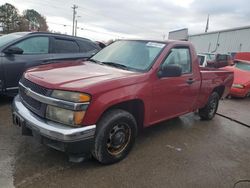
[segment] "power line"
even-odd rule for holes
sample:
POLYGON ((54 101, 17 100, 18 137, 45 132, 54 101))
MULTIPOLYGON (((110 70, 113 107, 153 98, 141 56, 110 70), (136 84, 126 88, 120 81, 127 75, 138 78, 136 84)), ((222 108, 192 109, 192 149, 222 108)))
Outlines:
MULTIPOLYGON (((131 23, 130 21, 124 21, 123 19, 123 21, 115 19, 115 17, 111 17, 104 14, 101 14, 99 11, 98 14, 93 14, 98 17, 98 16, 101 17, 107 18, 108 20, 119 21, 119 22, 134 28, 139 28, 143 30, 148 30, 149 28, 141 26, 141 25, 131 23)), ((82 9, 89 10, 91 12, 93 12, 94 8, 92 11, 91 9, 86 7, 78 6, 80 10, 81 9, 84 10, 82 9)), ((83 13, 86 14, 89 16, 87 13, 83 13)), ((82 15, 82 12, 81 13, 82 15)))
MULTIPOLYGON (((46 8, 50 8, 61 9, 59 10, 64 9, 65 10, 64 13, 64 17, 66 13, 67 14, 69 15, 69 12, 67 12, 65 7, 55 5, 51 4, 51 1, 42 0, 44 1, 40 2, 42 1, 39 1, 34 4, 42 5, 40 6, 46 6, 46 8)), ((35 0, 25 0, 31 3, 34 3, 34 1, 35 0)), ((29 7, 32 8, 34 7, 29 7)), ((46 16, 45 14, 44 16, 46 16)))
MULTIPOLYGON (((151 30, 151 29, 135 23, 132 23, 129 21, 122 20, 124 21, 118 20, 114 17, 107 15, 89 7, 84 6, 80 5, 80 7, 78 4, 76 9, 81 9, 78 11, 79 15, 83 14, 89 17, 95 18, 99 20, 102 17, 106 18, 108 20, 119 21, 119 22, 124 24, 129 27, 134 28, 140 29, 144 31, 148 31, 152 35, 154 32, 155 34, 158 33, 151 30), (91 14, 94 12, 96 14, 91 14)), ((67 12, 65 6, 55 5, 52 4, 51 1, 47 0, 42 0, 44 1, 39 1, 35 3, 43 6, 47 6, 52 7, 56 9, 61 9, 65 10, 65 14, 69 14, 68 10, 67 12)), ((75 33, 75 21, 74 19, 72 31, 72 35, 76 34, 75 33)), ((25 1, 33 2, 33 0, 27 0, 25 1)), ((92 23, 92 25, 96 25, 98 27, 99 27, 98 25, 92 23)), ((73 10, 74 11, 73 7, 71 7, 73 10)), ((74 6, 76 6, 75 4, 74 6)), ((76 14, 75 15, 76 17, 76 14)))
MULTIPOLYGON (((90 29, 83 27, 77 27, 81 30, 84 30, 97 33, 109 35, 115 36, 119 38, 121 37, 119 35, 106 32, 99 31, 91 29, 90 29)), ((58 25, 66 27, 72 27, 72 25, 63 24, 51 22, 47 22, 47 23, 55 25, 58 25)))
MULTIPOLYGON (((123 20, 124 21, 118 20, 116 18, 112 16, 107 15, 103 13, 102 13, 96 9, 93 8, 80 5, 77 5, 77 9, 81 9, 78 11, 79 15, 83 14, 89 17, 95 18, 99 20, 103 17, 107 20, 119 21, 119 22, 124 24, 129 27, 134 28, 140 29, 144 31, 148 31, 152 36, 152 33, 157 33, 153 31, 150 28, 142 26, 142 25, 123 20), (94 12, 95 14, 92 13, 94 12)), ((64 14, 69 14, 69 11, 66 11, 66 8, 64 8, 70 4, 64 4, 64 6, 59 6, 62 4, 58 4, 56 5, 52 4, 50 0, 44 0, 42 1, 37 1, 36 4, 40 4, 41 6, 52 7, 55 9, 57 9, 64 10, 64 14)), ((74 27, 72 29, 72 34, 74 29, 74 34, 75 32, 75 20, 74 23, 74 27)), ((34 0, 26 0, 26 1, 34 3, 34 0)), ((99 27, 98 25, 92 23, 92 25, 99 27)), ((73 8, 72 6, 71 8, 73 8)), ((72 35, 74 35, 73 33, 72 35)))

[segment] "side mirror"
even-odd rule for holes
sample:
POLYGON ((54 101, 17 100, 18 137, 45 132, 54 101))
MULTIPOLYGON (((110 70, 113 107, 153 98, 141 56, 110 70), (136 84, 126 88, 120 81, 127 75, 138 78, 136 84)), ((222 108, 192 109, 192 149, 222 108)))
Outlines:
POLYGON ((12 46, 8 48, 3 52, 6 54, 23 54, 23 50, 21 48, 13 46, 12 46))
POLYGON ((178 77, 182 75, 182 68, 178 65, 167 65, 163 67, 162 67, 160 71, 158 72, 158 76, 159 78, 166 77, 178 77))

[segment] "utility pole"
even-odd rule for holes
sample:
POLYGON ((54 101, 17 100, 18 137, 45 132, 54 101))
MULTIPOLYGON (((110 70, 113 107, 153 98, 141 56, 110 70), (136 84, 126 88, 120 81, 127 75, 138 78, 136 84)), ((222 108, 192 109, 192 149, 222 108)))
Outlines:
POLYGON ((81 16, 77 16, 77 18, 75 20, 75 36, 77 36, 77 32, 78 26, 77 27, 78 23, 78 18, 82 17, 81 16))
POLYGON ((210 15, 208 14, 206 26, 205 31, 205 33, 207 33, 209 28, 209 23, 210 15))
POLYGON ((77 36, 77 22, 78 22, 76 18, 75 25, 75 36, 77 36))
POLYGON ((71 7, 73 10, 73 23, 72 32, 72 36, 74 36, 75 32, 74 33, 75 25, 75 18, 77 11, 76 13, 76 9, 79 7, 77 5, 73 5, 73 7, 71 7))

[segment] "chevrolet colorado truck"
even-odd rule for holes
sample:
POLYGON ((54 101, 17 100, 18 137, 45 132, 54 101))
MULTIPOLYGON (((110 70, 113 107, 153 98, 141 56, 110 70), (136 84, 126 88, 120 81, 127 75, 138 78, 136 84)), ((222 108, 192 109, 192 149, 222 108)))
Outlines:
POLYGON ((73 162, 84 158, 84 154, 90 154, 100 162, 104 164, 116 163, 126 157, 133 145, 137 134, 140 129, 155 125, 157 123, 192 112, 197 110, 202 120, 210 120, 214 117, 218 107, 219 99, 228 95, 233 81, 233 73, 229 71, 204 68, 200 68, 197 55, 192 44, 188 42, 179 41, 122 40, 108 46, 86 61, 68 62, 58 64, 42 65, 28 70, 23 76, 19 83, 19 95, 15 97, 13 104, 13 123, 21 126, 23 135, 32 135, 42 143, 48 146, 67 153, 73 162))

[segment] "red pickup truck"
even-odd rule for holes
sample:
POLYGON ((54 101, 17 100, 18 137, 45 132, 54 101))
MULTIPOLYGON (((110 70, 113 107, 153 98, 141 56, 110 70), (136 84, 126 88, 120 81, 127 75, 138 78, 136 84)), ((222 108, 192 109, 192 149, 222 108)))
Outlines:
POLYGON ((201 119, 208 120, 212 119, 216 112, 220 98, 227 96, 233 82, 233 73, 228 71, 205 68, 201 70, 194 47, 189 42, 173 41, 121 40, 108 46, 86 61, 69 62, 39 66, 28 70, 20 81, 19 86, 19 95, 13 100, 13 122, 22 127, 23 135, 32 135, 44 144, 67 153, 71 160, 80 160, 86 154, 91 154, 101 163, 108 164, 116 162, 124 158, 130 152, 139 129, 154 125, 159 122, 198 110, 201 119))

